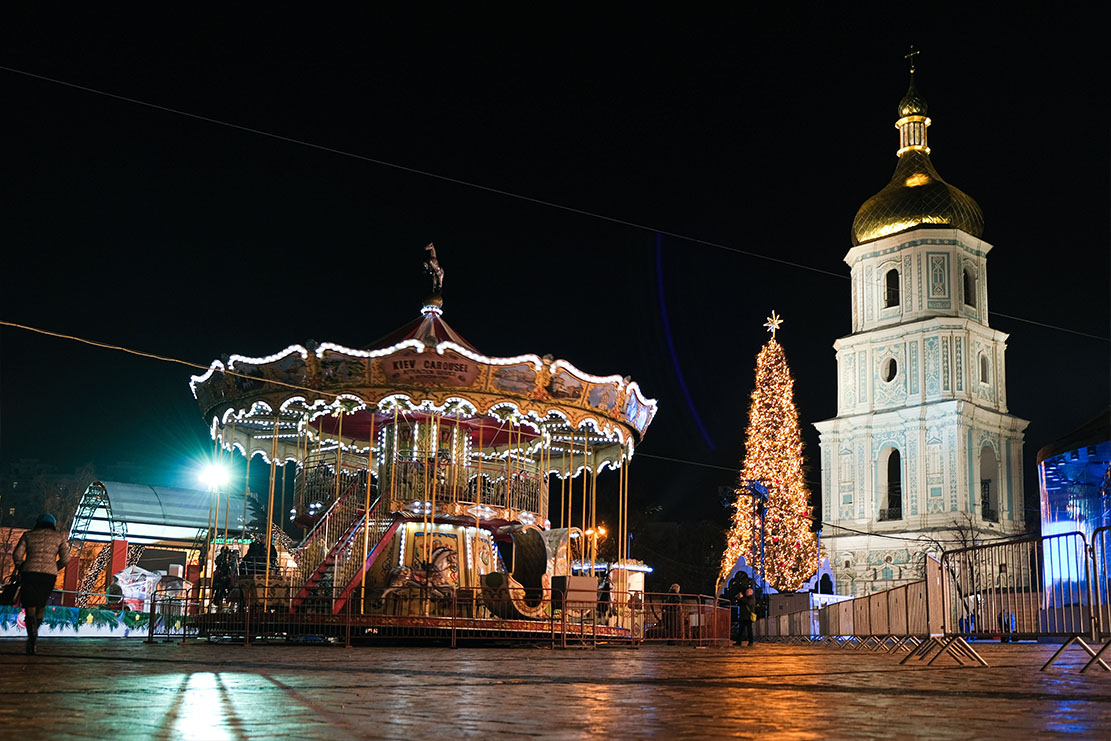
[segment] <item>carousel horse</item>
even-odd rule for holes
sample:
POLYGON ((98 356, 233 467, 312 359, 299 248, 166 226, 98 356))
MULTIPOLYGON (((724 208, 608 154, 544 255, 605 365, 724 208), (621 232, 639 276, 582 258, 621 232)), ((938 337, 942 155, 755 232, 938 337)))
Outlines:
POLYGON ((388 585, 379 598, 379 604, 383 603, 386 598, 405 588, 412 587, 426 588, 433 599, 444 601, 449 600, 455 588, 451 576, 457 570, 457 556, 455 550, 441 545, 432 551, 429 562, 422 568, 415 568, 407 566, 398 566, 391 570, 388 577, 388 585))

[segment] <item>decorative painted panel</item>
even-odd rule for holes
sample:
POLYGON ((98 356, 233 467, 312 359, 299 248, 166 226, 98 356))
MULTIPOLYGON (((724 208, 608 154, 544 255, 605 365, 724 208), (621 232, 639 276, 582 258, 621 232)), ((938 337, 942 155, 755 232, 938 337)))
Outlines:
POLYGON ((908 254, 903 257, 903 296, 902 305, 906 308, 906 312, 913 311, 912 272, 912 256, 908 254))
POLYGON ((873 398, 877 406, 891 406, 905 403, 907 392, 907 371, 905 360, 904 343, 898 342, 888 346, 878 346, 873 349, 873 398), (889 382, 884 380, 883 373, 888 360, 893 360, 896 364, 896 376, 889 382))
POLYGON ((910 506, 910 515, 918 515, 918 476, 917 429, 909 431, 906 441, 906 465, 907 469, 906 476, 908 495, 910 506))
POLYGON ((924 338, 925 391, 928 396, 940 394, 940 338, 935 336, 924 338))
POLYGON ((948 475, 950 491, 950 512, 958 512, 957 493, 957 481, 958 477, 957 468, 957 440, 955 428, 951 427, 947 431, 947 441, 949 456, 949 475, 948 475))
POLYGON ((851 318, 853 330, 856 331, 859 329, 858 317, 858 308, 860 287, 859 286, 859 270, 857 275, 852 276, 852 299, 851 318))
POLYGON ((922 256, 920 252, 917 256, 916 282, 917 288, 916 294, 917 296, 917 309, 920 313, 923 309, 923 293, 922 278, 923 274, 922 261, 922 256))
POLYGON ((963 380, 965 369, 963 359, 963 342, 961 337, 954 338, 955 358, 955 365, 954 369, 955 381, 955 386, 957 391, 963 391, 963 380))
POLYGON ((937 514, 944 513, 945 509, 945 504, 941 486, 931 486, 929 489, 929 496, 927 502, 927 514, 937 514))
POLYGON ((949 282, 949 255, 945 253, 931 253, 927 252, 929 290, 927 304, 927 309, 951 309, 949 282))
POLYGON ((950 390, 950 364, 949 341, 948 337, 943 337, 941 341, 941 357, 942 379, 942 389, 946 391, 950 390))
POLYGON ((865 319, 869 322, 872 321, 874 314, 874 301, 873 297, 876 293, 873 284, 873 269, 870 265, 865 268, 864 279, 865 319))
POLYGON ((866 351, 858 351, 857 356, 858 397, 858 403, 866 403, 868 399, 866 383, 867 383, 866 373, 867 369, 866 360, 866 351))
POLYGON ((918 346, 918 341, 914 340, 909 343, 908 348, 908 360, 909 390, 910 394, 917 394, 919 390, 918 346))
MULTIPOLYGON (((866 445, 860 443, 857 447, 857 476, 856 481, 861 482, 862 486, 867 479, 866 445)), ((857 519, 864 519, 865 515, 865 500, 867 497, 862 495, 865 493, 862 490, 856 498, 856 503, 857 519)))
POLYGON ((928 252, 927 256, 929 267, 929 298, 934 299, 949 298, 948 282, 949 272, 948 267, 949 257, 948 253, 934 253, 928 252))
POLYGON ((855 405, 855 355, 851 352, 846 352, 844 355, 842 372, 843 376, 843 393, 845 406, 850 408, 855 405))
POLYGON ((823 513, 827 513, 831 511, 831 474, 830 470, 831 464, 831 457, 828 449, 824 447, 821 452, 822 460, 823 477, 822 490, 822 503, 823 513))

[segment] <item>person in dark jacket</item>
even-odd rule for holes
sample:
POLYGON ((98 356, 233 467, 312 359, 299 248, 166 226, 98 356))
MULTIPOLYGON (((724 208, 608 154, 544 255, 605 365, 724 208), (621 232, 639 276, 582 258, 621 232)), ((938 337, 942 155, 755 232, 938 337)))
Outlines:
POLYGON ((684 639, 682 607, 682 601, 679 584, 672 584, 665 599, 664 610, 664 619, 666 634, 671 644, 675 643, 676 639, 684 639))
POLYGON ((611 577, 609 572, 607 572, 598 591, 598 618, 604 623, 606 622, 610 611, 611 603, 611 577))
POLYGON ((46 604, 53 590, 60 565, 64 566, 69 557, 69 546, 66 537, 57 531, 57 521, 53 515, 45 513, 38 518, 33 529, 25 533, 18 542, 13 553, 13 559, 16 567, 20 572, 20 600, 25 612, 27 635, 26 654, 35 655, 38 631, 44 616, 46 604))
POLYGON ((756 599, 753 592, 753 589, 750 587, 745 590, 744 596, 738 600, 739 609, 740 613, 739 618, 738 632, 735 644, 739 646, 747 639, 747 646, 754 646, 754 622, 756 611, 756 599))

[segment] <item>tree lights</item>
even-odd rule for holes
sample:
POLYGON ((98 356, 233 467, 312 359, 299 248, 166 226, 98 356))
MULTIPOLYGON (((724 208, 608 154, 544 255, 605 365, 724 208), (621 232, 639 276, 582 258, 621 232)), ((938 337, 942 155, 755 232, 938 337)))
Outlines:
MULTIPOLYGON (((755 387, 751 397, 743 467, 740 476, 741 482, 758 481, 768 490, 764 528, 764 566, 768 583, 779 591, 793 591, 803 584, 818 568, 818 550, 815 536, 810 527, 811 515, 808 490, 802 472, 802 446, 793 394, 793 382, 782 347, 774 337, 783 320, 774 313, 766 325, 772 335, 757 357, 755 387)), ((727 575, 742 555, 749 564, 759 563, 761 540, 760 503, 748 495, 745 487, 739 484, 732 523, 722 561, 722 576, 727 575)))

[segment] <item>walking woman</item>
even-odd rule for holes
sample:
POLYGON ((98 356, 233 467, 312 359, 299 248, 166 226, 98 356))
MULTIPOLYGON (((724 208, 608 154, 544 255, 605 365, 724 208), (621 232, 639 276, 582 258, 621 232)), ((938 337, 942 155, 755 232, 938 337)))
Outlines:
POLYGON ((13 558, 16 568, 20 570, 20 600, 25 612, 27 634, 26 653, 34 656, 39 627, 43 619, 47 602, 53 590, 60 564, 64 565, 69 557, 69 547, 66 537, 57 531, 57 520, 52 514, 41 514, 33 529, 25 533, 17 544, 13 554, 13 558))

